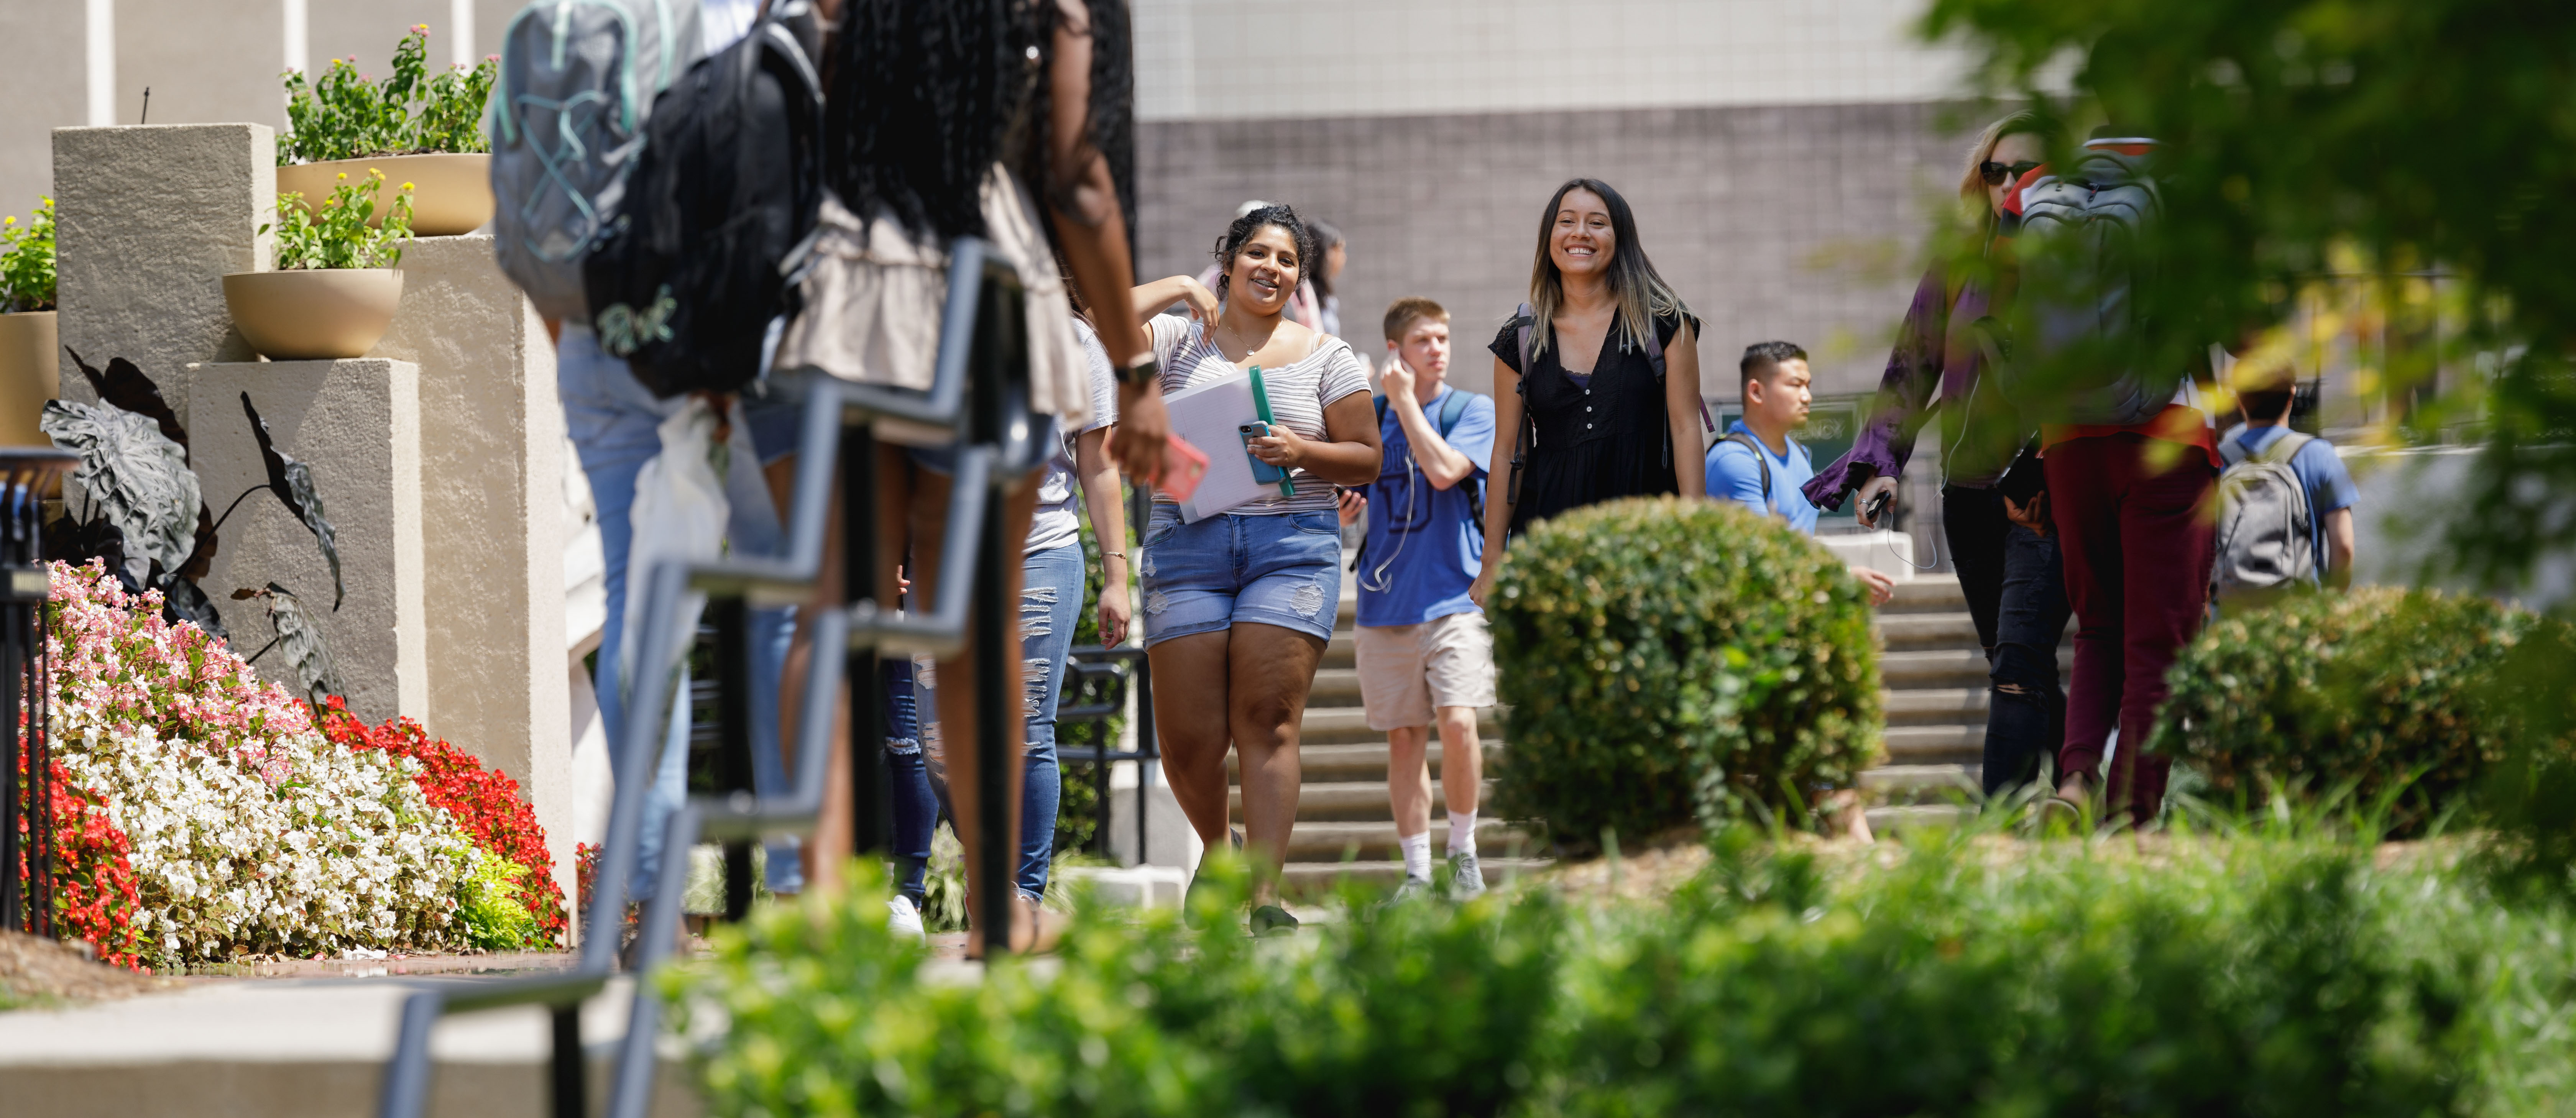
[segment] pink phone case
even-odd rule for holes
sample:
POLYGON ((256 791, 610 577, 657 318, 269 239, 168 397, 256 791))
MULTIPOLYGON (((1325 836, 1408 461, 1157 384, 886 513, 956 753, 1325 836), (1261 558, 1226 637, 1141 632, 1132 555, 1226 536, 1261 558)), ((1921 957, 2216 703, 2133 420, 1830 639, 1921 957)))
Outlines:
POLYGON ((1188 501, 1206 474, 1209 461, 1207 456, 1177 434, 1168 435, 1168 450, 1165 474, 1160 487, 1179 501, 1188 501))

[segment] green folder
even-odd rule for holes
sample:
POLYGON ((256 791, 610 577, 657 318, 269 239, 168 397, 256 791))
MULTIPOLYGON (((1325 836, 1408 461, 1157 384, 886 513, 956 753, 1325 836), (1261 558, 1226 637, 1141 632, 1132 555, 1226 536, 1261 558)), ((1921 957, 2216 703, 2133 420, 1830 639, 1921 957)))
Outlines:
MULTIPOLYGON (((1267 426, 1276 426, 1260 367, 1254 364, 1249 370, 1251 392, 1256 408, 1256 418, 1267 426)), ((1278 485, 1283 496, 1294 496, 1296 492, 1291 478, 1283 475, 1278 485)))

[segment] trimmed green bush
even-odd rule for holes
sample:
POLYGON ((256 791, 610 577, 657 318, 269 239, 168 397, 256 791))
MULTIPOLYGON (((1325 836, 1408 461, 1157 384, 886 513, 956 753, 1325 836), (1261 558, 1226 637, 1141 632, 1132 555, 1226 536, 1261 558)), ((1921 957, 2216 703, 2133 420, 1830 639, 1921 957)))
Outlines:
MULTIPOLYGON (((885 931, 883 876, 872 867, 854 868, 850 894, 761 910, 745 927, 719 930, 712 961, 664 978, 685 1023, 711 1013, 727 1030, 699 1063, 708 1105, 717 1114, 886 1114, 927 1115, 1494 1114, 1531 1079, 1530 1054, 1553 996, 1563 911, 1546 897, 1460 909, 1425 904, 1364 911, 1293 941, 1253 941, 1239 933, 1190 934, 1169 910, 1134 926, 1084 913, 1050 960, 1008 959, 971 984, 923 982, 922 949, 885 931)), ((1248 881, 1239 865, 1217 857, 1201 867, 1214 886, 1193 893, 1199 916, 1213 928, 1232 924, 1248 881)))
POLYGON ((1497 812, 1535 824, 1557 843, 1580 850, 1598 842, 1604 830, 1641 837, 1687 824, 1716 824, 1756 806, 1798 821, 1824 790, 1849 786, 1877 754, 1881 718, 1875 636, 1864 590, 1814 539, 1730 502, 1637 498, 1596 505, 1541 523, 1513 543, 1488 604, 1509 746, 1494 763, 1497 812))
POLYGON ((2515 647, 2547 622, 2481 597, 2389 588, 2362 588, 2347 593, 2302 595, 2265 609, 2231 613, 2202 631, 2170 671, 2171 697, 2161 712, 2149 747, 2182 760, 2207 778, 2213 798, 2261 803, 2278 787, 2302 789, 2308 795, 2348 792, 2359 806, 2392 800, 2389 824, 2400 833, 2416 833, 2470 793, 2518 734, 2519 703, 2495 701, 2497 674, 2515 647))
POLYGON ((1284 940, 1251 941, 1234 928, 1241 870, 1194 900, 1214 931, 1192 935, 1165 913, 1131 926, 1085 913, 1054 961, 1007 961, 969 982, 924 980, 921 949, 887 936, 879 877, 839 898, 810 897, 714 934, 714 957, 665 974, 712 1114, 1065 1115, 2070 1115, 2346 1116, 2563 1114, 2576 1085, 2565 1007, 2576 982, 2576 920, 2565 906, 2501 906, 2469 876, 2419 864, 2373 868, 2369 844, 2301 838, 2169 839, 2144 856, 2127 841, 2004 848, 1956 837, 1830 869, 1805 850, 1780 850, 1725 832, 1710 870, 1665 902, 1573 908, 1541 896, 1366 909, 1284 940))

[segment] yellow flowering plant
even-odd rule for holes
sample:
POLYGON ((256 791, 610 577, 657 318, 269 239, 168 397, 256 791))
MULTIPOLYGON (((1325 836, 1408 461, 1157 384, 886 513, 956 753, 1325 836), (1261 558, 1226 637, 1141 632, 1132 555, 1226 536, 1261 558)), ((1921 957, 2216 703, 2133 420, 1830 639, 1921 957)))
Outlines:
POLYGON ((45 197, 28 222, 23 223, 13 215, 0 220, 0 311, 9 313, 53 310, 56 290, 54 203, 45 197))
POLYGON ((278 220, 259 231, 277 233, 276 266, 279 270, 375 268, 391 268, 401 260, 401 242, 410 239, 414 184, 405 182, 394 192, 379 225, 373 225, 379 192, 386 176, 380 170, 368 170, 370 181, 350 182, 348 173, 342 172, 331 196, 318 206, 303 205, 299 191, 279 194, 278 220))

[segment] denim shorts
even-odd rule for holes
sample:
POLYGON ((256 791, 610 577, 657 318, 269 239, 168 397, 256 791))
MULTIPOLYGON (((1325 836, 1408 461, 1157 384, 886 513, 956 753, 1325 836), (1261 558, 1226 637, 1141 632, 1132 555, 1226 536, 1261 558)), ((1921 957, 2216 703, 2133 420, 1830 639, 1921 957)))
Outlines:
POLYGON ((1139 567, 1145 591, 1143 617, 1149 646, 1177 637, 1221 630, 1241 622, 1257 622, 1288 628, 1329 642, 1338 609, 1341 549, 1337 514, 1325 511, 1270 515, 1221 514, 1192 524, 1182 524, 1175 505, 1157 504, 1150 519, 1139 567))

